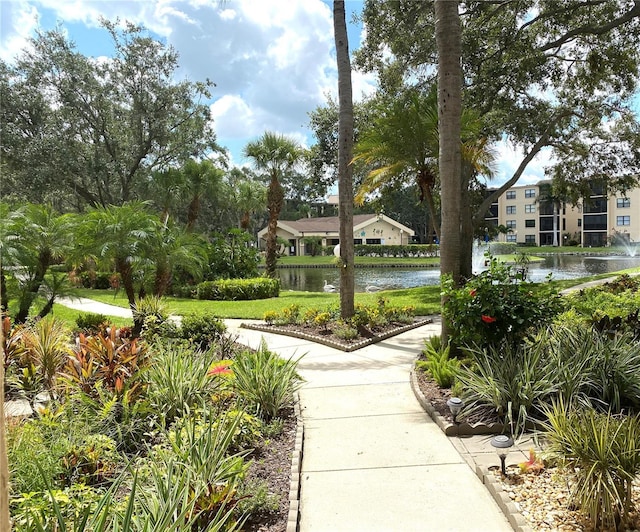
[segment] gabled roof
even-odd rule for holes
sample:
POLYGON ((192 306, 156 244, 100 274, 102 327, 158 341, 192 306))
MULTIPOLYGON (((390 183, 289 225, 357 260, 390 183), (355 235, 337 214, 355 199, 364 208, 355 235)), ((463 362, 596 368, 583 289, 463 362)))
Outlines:
MULTIPOLYGON (((335 216, 331 217, 309 218, 303 218, 294 221, 286 220, 278 220, 278 227, 287 231, 296 236, 310 235, 320 234, 324 235, 329 233, 338 235, 339 231, 339 217, 335 216)), ((386 216, 381 214, 359 214, 353 216, 353 221, 354 231, 361 229, 381 219, 412 236, 416 233, 413 230, 386 216)), ((266 233, 267 228, 264 228, 258 232, 259 237, 266 233)))

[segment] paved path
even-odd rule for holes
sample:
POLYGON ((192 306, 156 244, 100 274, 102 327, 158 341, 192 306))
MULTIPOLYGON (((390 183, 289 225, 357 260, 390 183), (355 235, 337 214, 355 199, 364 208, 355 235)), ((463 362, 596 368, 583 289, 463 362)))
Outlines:
MULTIPOLYGON (((243 344, 256 348, 263 337, 269 347, 284 357, 302 358, 298 367, 306 382, 300 393, 305 432, 304 450, 301 473, 300 515, 299 530, 305 532, 498 532, 512 530, 504 514, 473 471, 473 456, 486 452, 486 441, 469 441, 466 446, 456 439, 448 439, 419 405, 410 388, 409 377, 414 360, 428 336, 440 333, 440 323, 426 325, 351 353, 347 353, 303 340, 240 328, 241 320, 225 320, 230 332, 243 344), (477 449, 467 447, 472 443, 478 445, 477 449)), ((131 317, 130 310, 82 298, 58 300, 64 306, 109 315, 131 317)))
POLYGON ((496 532, 512 530, 501 510, 454 446, 422 409, 410 389, 408 374, 426 336, 439 333, 440 324, 427 325, 352 353, 347 353, 302 340, 238 328, 240 321, 227 320, 230 331, 238 336, 238 340, 255 348, 263 337, 269 347, 285 357, 303 357, 298 368, 306 381, 300 395, 305 431, 301 479, 300 532, 401 532, 424 531, 496 532))

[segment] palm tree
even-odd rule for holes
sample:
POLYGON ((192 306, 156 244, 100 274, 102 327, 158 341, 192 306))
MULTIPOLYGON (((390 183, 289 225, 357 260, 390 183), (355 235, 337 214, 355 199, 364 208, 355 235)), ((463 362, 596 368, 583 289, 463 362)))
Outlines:
MULTIPOLYGON (((158 217, 149 213, 148 203, 130 202, 119 206, 97 207, 90 211, 85 218, 81 228, 79 252, 84 256, 90 256, 99 262, 112 264, 120 275, 130 308, 133 312, 136 304, 135 277, 150 263, 157 234, 161 231, 162 225, 158 217)), ((134 336, 139 334, 143 324, 134 317, 134 336)))
POLYGON ((21 290, 18 312, 15 319, 16 323, 24 323, 28 317, 30 309, 45 279, 45 275, 52 264, 63 257, 73 249, 73 235, 75 224, 75 216, 70 214, 59 214, 51 206, 31 204, 27 206, 14 217, 11 233, 19 237, 16 243, 14 259, 16 264, 21 267, 21 273, 19 281, 21 290))
POLYGON ((153 234, 151 240, 150 254, 154 267, 153 295, 159 298, 165 294, 171 282, 173 273, 176 267, 179 267, 196 279, 201 278, 207 263, 207 257, 206 242, 200 235, 189 232, 177 226, 169 224, 153 234))
POLYGON ((338 170, 340 237, 341 280, 340 292, 341 315, 344 320, 353 317, 355 313, 354 293, 355 289, 354 272, 353 206, 353 173, 352 158, 354 139, 354 126, 351 71, 346 23, 344 0, 334 0, 333 6, 334 34, 338 75, 338 98, 339 108, 338 131, 338 170))
POLYGON ((185 193, 189 201, 187 209, 187 220, 186 224, 188 232, 193 230, 200 214, 202 199, 206 196, 217 197, 222 195, 224 171, 216 167, 213 162, 209 160, 205 160, 198 162, 194 160, 190 160, 185 164, 183 169, 185 193))
POLYGON ((262 184, 255 181, 248 180, 244 180, 237 183, 235 188, 236 194, 235 199, 241 214, 239 226, 245 231, 249 231, 251 223, 251 216, 265 206, 266 202, 266 188, 262 184))
MULTIPOLYGON (((461 37, 461 24, 458 10, 460 2, 447 0, 435 0, 436 42, 438 53, 438 108, 440 121, 439 132, 439 166, 441 185, 442 218, 440 255, 441 273, 451 275, 457 284, 462 280, 462 199, 463 193, 462 182, 461 133, 462 98, 461 37)), ((445 346, 449 339, 450 328, 447 320, 443 320, 442 331, 442 341, 445 346)), ((443 298, 443 304, 447 301, 443 298)))
POLYGON ((360 161, 374 168, 368 173, 355 196, 356 202, 362 204, 367 194, 406 176, 414 175, 420 194, 420 201, 426 203, 437 236, 440 241, 440 225, 434 202, 433 193, 437 178, 438 156, 438 129, 437 92, 431 89, 425 97, 415 90, 408 90, 402 98, 394 99, 391 104, 378 106, 378 117, 370 128, 363 133, 356 146, 354 162, 360 161))
POLYGON ((302 152, 298 144, 282 135, 266 131, 261 138, 246 145, 244 152, 245 156, 251 158, 256 168, 266 173, 269 179, 267 195, 267 207, 269 214, 268 228, 266 238, 266 276, 275 277, 276 263, 277 259, 276 254, 277 249, 276 236, 277 225, 280 213, 284 203, 284 193, 281 181, 294 167, 301 157, 302 152))

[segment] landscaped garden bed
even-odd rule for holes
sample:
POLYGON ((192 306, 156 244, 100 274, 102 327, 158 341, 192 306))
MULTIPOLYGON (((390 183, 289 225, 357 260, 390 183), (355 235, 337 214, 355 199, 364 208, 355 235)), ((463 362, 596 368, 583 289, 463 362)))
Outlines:
POLYGON ((535 428, 542 451, 518 468, 508 468, 506 478, 497 471, 496 483, 502 486, 534 530, 634 530, 640 527, 637 508, 640 503, 637 478, 640 468, 640 340, 637 309, 640 305, 639 280, 623 276, 603 286, 582 291, 558 300, 553 294, 546 301, 546 313, 539 312, 543 306, 529 285, 505 276, 509 269, 493 263, 490 271, 475 278, 463 288, 449 288, 450 306, 443 310, 453 323, 452 343, 443 347, 436 338, 426 343, 423 355, 417 362, 415 382, 429 409, 452 422, 446 400, 455 394, 466 404, 455 420, 461 424, 486 423, 490 433, 492 422, 516 439, 535 428), (556 310, 550 313, 549 301, 556 310))
POLYGON ((297 419, 292 409, 294 393, 300 384, 295 361, 283 361, 263 345, 257 351, 235 344, 215 317, 187 317, 180 328, 148 312, 142 339, 131 339, 130 329, 110 327, 98 315, 92 326, 86 316, 74 343, 62 323, 50 318, 11 329, 8 320, 4 320, 8 398, 28 398, 36 412, 28 418, 14 418, 8 422, 8 448, 11 473, 11 507, 15 530, 58 529, 64 524, 81 530, 144 529, 236 530, 241 524, 244 530, 279 532, 287 529, 293 453, 297 437, 297 419), (48 401, 35 403, 44 391, 48 401))
POLYGON ((356 305, 356 313, 350 320, 340 319, 340 309, 334 305, 322 310, 315 308, 308 309, 302 312, 299 305, 291 305, 280 312, 272 311, 265 313, 264 323, 243 324, 243 327, 268 332, 306 339, 348 352, 353 351, 409 330, 433 322, 429 317, 414 318, 414 308, 409 306, 399 307, 391 306, 385 297, 379 296, 376 305, 356 305))

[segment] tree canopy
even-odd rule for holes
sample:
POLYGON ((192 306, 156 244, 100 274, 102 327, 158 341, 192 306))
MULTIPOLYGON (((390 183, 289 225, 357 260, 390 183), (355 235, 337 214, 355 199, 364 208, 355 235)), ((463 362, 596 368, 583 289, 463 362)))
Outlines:
MULTIPOLYGON (((623 190, 632 186, 640 173, 639 141, 637 115, 632 106, 632 97, 638 90, 640 53, 637 43, 640 36, 640 2, 629 0, 568 0, 561 2, 541 0, 519 1, 460 1, 464 106, 476 110, 484 120, 485 136, 494 140, 506 140, 523 149, 527 163, 544 148, 550 149, 548 174, 576 188, 595 178, 606 179, 612 189, 623 190)), ((432 80, 436 73, 435 21, 432 3, 401 0, 367 0, 362 18, 369 31, 357 58, 359 67, 379 74, 383 88, 401 75, 405 81, 420 84, 432 80)), ((500 193, 516 183, 526 168, 526 163, 516 171, 500 189, 500 193)))
POLYGON ((143 181, 152 171, 182 164, 192 157, 198 157, 217 149, 208 107, 202 102, 209 97, 210 82, 175 81, 179 55, 171 48, 148 36, 141 27, 129 24, 121 28, 115 23, 104 21, 114 46, 114 56, 106 59, 89 58, 79 53, 61 30, 39 33, 13 64, 0 62, 0 86, 3 96, 0 119, 3 132, 2 153, 5 188, 32 201, 51 201, 61 197, 80 207, 84 205, 98 206, 119 205, 137 198, 143 181))

